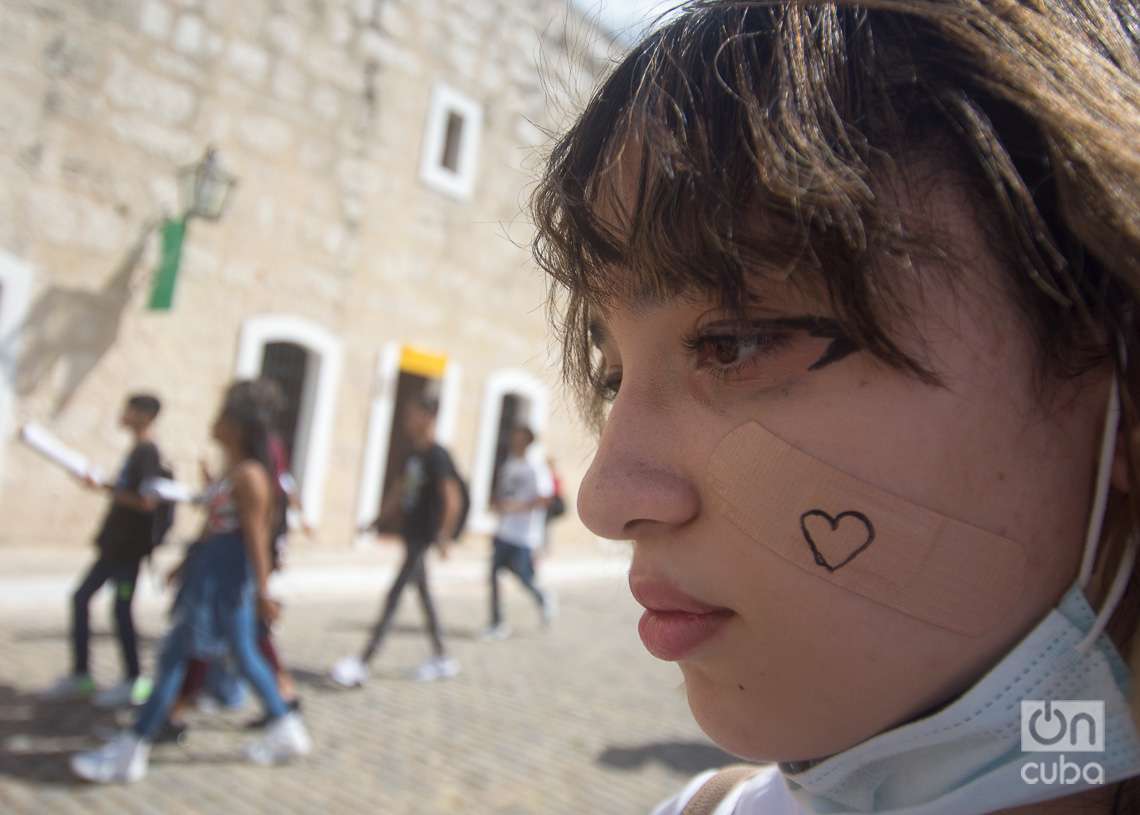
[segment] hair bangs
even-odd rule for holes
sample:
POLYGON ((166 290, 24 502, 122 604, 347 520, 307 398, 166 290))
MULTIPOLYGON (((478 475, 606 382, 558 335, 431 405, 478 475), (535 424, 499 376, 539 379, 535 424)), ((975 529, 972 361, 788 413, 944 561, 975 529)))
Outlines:
POLYGON ((599 417, 589 329, 592 311, 616 300, 704 294, 731 308, 759 299, 770 281, 820 292, 854 341, 885 363, 936 383, 927 366, 901 350, 893 339, 913 316, 907 297, 932 274, 954 286, 964 265, 955 241, 923 207, 925 168, 965 189, 978 223, 1009 270, 1001 284, 1037 340, 1042 371, 1079 372, 1107 357, 1101 326, 1133 336, 1128 316, 1137 291, 1134 247, 1140 239, 1134 183, 1136 177, 1134 101, 1123 75, 1136 76, 1135 38, 1111 0, 1049 6, 920 0, 786 0, 696 0, 636 46, 599 87, 576 122, 555 144, 531 203, 538 231, 532 252, 551 282, 550 309, 564 352, 564 376, 577 389, 590 416, 599 417), (1081 59, 1056 60, 1069 47, 1081 59))
MULTIPOLYGON (((554 285, 552 308, 564 348, 564 372, 573 384, 595 390, 588 330, 591 310, 617 300, 661 299, 684 294, 711 294, 728 309, 761 298, 766 280, 835 293, 835 277, 859 287, 867 285, 871 259, 904 247, 898 219, 877 196, 872 181, 877 164, 889 163, 851 123, 852 90, 845 69, 847 40, 860 36, 860 13, 842 13, 830 6, 795 8, 742 4, 728 12, 701 13, 708 4, 697 3, 681 17, 657 30, 635 48, 596 92, 577 122, 554 147, 532 204, 539 230, 533 254, 554 285), (805 52, 828 55, 825 61, 807 58, 805 52)), ((855 319, 852 329, 866 343, 902 360, 874 318, 855 319)), ((882 280, 875 284, 882 309, 889 308, 889 291, 882 280)))

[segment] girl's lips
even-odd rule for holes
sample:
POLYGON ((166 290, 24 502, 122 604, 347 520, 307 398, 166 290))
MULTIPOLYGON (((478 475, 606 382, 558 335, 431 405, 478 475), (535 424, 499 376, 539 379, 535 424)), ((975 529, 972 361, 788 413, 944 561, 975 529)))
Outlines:
POLYGON ((638 632, 646 649, 654 656, 664 661, 677 661, 717 634, 734 615, 732 611, 724 611, 696 614, 685 612, 667 612, 646 610, 639 621, 638 632))
POLYGON ((647 650, 657 658, 668 661, 678 660, 717 634, 735 613, 730 609, 710 605, 688 595, 670 583, 661 579, 631 574, 629 580, 631 591, 638 602, 647 609, 638 625, 639 634, 647 650))

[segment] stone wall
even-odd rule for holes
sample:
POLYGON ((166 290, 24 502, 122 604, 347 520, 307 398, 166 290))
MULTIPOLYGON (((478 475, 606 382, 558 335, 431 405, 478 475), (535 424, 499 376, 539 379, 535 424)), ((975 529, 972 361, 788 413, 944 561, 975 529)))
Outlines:
MULTIPOLYGON (((154 389, 165 398, 159 436, 180 474, 191 478, 209 447, 208 430, 221 390, 233 374, 240 330, 247 319, 264 314, 295 315, 339 337, 345 363, 336 398, 319 540, 331 546, 351 541, 377 357, 385 343, 405 343, 445 353, 463 366, 454 452, 462 467, 472 466, 484 382, 498 368, 522 368, 550 383, 553 395, 547 446, 561 464, 571 501, 592 443, 557 388, 543 311, 544 283, 524 248, 531 234, 522 210, 542 132, 588 88, 614 48, 612 41, 555 0, 241 0, 7 0, 0 20, 0 250, 33 270, 32 303, 24 325, 3 338, 7 377, 14 395, 0 476, 0 545, 85 542, 97 521, 101 502, 11 440, 11 428, 27 418, 43 421, 67 441, 110 467, 127 445, 114 423, 124 394, 134 389, 154 389), (157 255, 156 220, 178 209, 177 168, 197 160, 211 143, 240 183, 221 222, 191 222, 173 311, 151 313, 144 308, 157 255), (423 184, 419 170, 431 90, 441 81, 482 105, 483 120, 476 181, 471 200, 456 200, 423 184)), ((561 537, 582 542, 590 538, 571 521, 561 537)))

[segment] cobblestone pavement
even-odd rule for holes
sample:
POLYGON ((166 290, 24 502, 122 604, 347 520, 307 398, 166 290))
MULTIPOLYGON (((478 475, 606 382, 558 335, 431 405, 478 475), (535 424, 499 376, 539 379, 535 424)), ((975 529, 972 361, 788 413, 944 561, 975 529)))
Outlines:
MULTIPOLYGON (((279 642, 303 693, 305 717, 317 745, 313 756, 289 767, 263 769, 241 763, 237 755, 247 737, 240 724, 258 713, 254 705, 236 714, 193 714, 187 745, 156 747, 147 779, 131 787, 91 787, 73 781, 66 768, 68 753, 96 743, 91 734, 127 722, 127 714, 97 713, 85 704, 47 706, 36 701, 36 695, 67 663, 65 599, 49 600, 44 612, 21 610, 0 618, 0 812, 7 813, 493 813, 504 815, 611 813, 643 813, 695 772, 730 760, 702 736, 688 714, 676 667, 654 661, 643 650, 634 631, 638 612, 620 579, 565 584, 560 590, 562 614, 550 631, 541 631, 532 602, 512 585, 506 591, 507 613, 517 632, 510 640, 485 644, 475 636, 487 617, 485 588, 475 584, 447 586, 437 599, 451 646, 464 671, 456 679, 429 685, 408 681, 405 673, 429 653, 415 596, 406 594, 397 627, 374 664, 374 680, 364 689, 345 691, 328 686, 322 675, 334 659, 359 649, 380 598, 354 595, 339 602, 309 599, 288 605, 279 642)), ((119 658, 101 609, 95 611, 94 671, 103 684, 116 680, 119 658)), ((153 606, 139 614, 146 656, 151 656, 163 621, 153 606)))

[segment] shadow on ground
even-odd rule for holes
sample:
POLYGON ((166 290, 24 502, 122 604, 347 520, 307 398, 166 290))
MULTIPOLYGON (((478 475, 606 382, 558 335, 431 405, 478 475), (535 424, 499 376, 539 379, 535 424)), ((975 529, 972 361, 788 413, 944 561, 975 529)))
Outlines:
MULTIPOLYGON (((375 622, 369 622, 342 620, 338 620, 331 623, 327 630, 331 632, 360 632, 362 636, 361 644, 374 627, 375 622)), ((442 630, 443 640, 472 641, 476 640, 481 632, 481 628, 472 628, 443 625, 442 630)), ((393 624, 389 635, 406 636, 414 636, 427 639, 428 635, 426 625, 393 624)))
POLYGON ((322 669, 308 668, 290 664, 288 670, 293 680, 298 687, 307 689, 311 691, 333 691, 344 690, 331 681, 328 674, 328 668, 322 669))
POLYGON ((710 744, 698 742, 660 742, 628 747, 609 746, 597 757, 597 762, 604 766, 628 771, 638 770, 650 763, 661 763, 670 770, 681 775, 693 775, 711 768, 737 763, 739 759, 710 744))
POLYGON ((30 783, 70 786, 82 784, 71 773, 68 767, 68 758, 74 751, 94 746, 93 733, 118 729, 115 713, 94 708, 88 701, 70 702, 43 702, 38 695, 5 684, 0 686, 0 778, 11 776, 30 783))
MULTIPOLYGON (((69 630, 60 628, 53 629, 33 629, 15 632, 11 638, 14 643, 29 644, 51 642, 62 642, 69 643, 71 638, 69 630)), ((117 637, 112 630, 91 630, 90 641, 94 643, 105 641, 117 643, 117 637)), ((137 624, 136 630, 140 651, 146 648, 156 646, 161 642, 161 638, 137 631, 137 624)))
MULTIPOLYGON (((330 676, 331 665, 323 667, 306 667, 290 664, 287 668, 296 685, 303 690, 302 697, 309 692, 351 693, 358 689, 343 687, 333 682, 330 676)), ((385 663, 382 657, 378 657, 374 664, 369 666, 368 684, 379 682, 415 682, 413 675, 416 665, 397 665, 385 663)))

